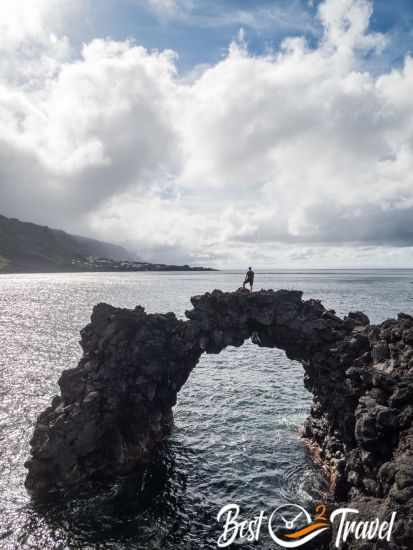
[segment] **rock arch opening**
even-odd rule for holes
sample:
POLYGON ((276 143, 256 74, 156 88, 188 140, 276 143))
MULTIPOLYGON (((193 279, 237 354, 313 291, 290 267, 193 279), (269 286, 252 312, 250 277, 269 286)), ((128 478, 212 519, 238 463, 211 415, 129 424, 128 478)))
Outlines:
POLYGON ((191 465, 186 467, 189 491, 205 494, 205 480, 210 480, 209 488, 216 503, 227 504, 231 498, 243 508, 249 508, 253 500, 255 508, 277 506, 287 499, 303 503, 309 501, 309 494, 318 497, 328 488, 320 469, 312 463, 306 447, 300 437, 300 429, 310 412, 311 395, 303 386, 303 367, 297 362, 289 360, 282 350, 257 347, 248 339, 239 348, 227 347, 216 355, 204 354, 180 391, 174 411, 175 428, 170 439, 172 447, 178 449, 177 460, 187 465, 186 454, 181 449, 188 449, 191 457, 191 465))

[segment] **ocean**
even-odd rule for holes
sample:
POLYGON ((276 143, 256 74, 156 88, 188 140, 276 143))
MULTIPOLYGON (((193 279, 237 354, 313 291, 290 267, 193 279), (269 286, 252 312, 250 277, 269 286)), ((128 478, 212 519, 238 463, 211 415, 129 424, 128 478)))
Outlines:
MULTIPOLYGON (((161 450, 149 474, 145 494, 138 498, 133 483, 109 487, 106 492, 63 502, 32 503, 24 487, 24 462, 28 458, 30 437, 36 418, 58 391, 57 381, 63 369, 75 367, 80 357, 79 331, 88 322, 94 304, 104 302, 121 307, 144 306, 148 312, 175 312, 181 319, 190 305, 190 297, 217 288, 227 292, 241 286, 244 273, 235 271, 205 272, 47 274, 0 275, 0 549, 5 550, 21 549, 213 549, 222 530, 215 517, 223 505, 237 503, 247 518, 287 502, 308 505, 324 496, 328 487, 318 468, 311 461, 299 436, 299 429, 309 412, 312 397, 303 387, 303 370, 300 364, 289 360, 281 350, 261 349, 249 342, 238 348, 229 347, 218 355, 204 355, 179 395, 175 412, 175 429, 161 450)), ((413 314, 413 270, 278 270, 256 273, 255 289, 298 289, 304 291, 304 298, 317 298, 341 316, 351 311, 363 310, 375 324, 402 311, 413 314)), ((253 548, 274 548, 263 540, 253 548)))

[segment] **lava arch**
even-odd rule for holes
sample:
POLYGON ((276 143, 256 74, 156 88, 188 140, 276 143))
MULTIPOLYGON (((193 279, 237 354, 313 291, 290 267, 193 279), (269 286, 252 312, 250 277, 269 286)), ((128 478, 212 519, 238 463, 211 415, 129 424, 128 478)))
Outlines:
MULTIPOLYGON (((38 417, 31 442, 31 457, 27 462, 26 486, 35 497, 57 491, 73 492, 86 484, 111 480, 132 473, 143 476, 157 446, 168 434, 173 422, 172 410, 180 390, 203 353, 218 353, 228 346, 239 346, 251 336, 256 345, 283 349, 289 358, 300 361, 304 369, 304 383, 313 395, 313 403, 303 433, 331 475, 334 498, 343 501, 361 501, 379 514, 402 507, 407 518, 413 502, 413 492, 405 489, 413 485, 413 358, 413 317, 403 314, 378 326, 370 325, 368 317, 359 311, 341 319, 316 300, 303 300, 301 291, 265 290, 251 293, 240 288, 237 292, 215 291, 191 298, 193 309, 186 312, 187 321, 178 320, 174 314, 147 314, 140 305, 133 310, 115 308, 106 304, 95 305, 90 323, 81 332, 82 357, 77 367, 63 372, 59 381, 61 393, 38 417)), ((400 520, 401 540, 411 540, 413 526, 400 520)))
MULTIPOLYGON (((150 459, 153 448, 169 431, 172 421, 172 408, 175 404, 178 392, 196 365, 202 353, 218 353, 228 346, 239 346, 251 336, 258 346, 283 348, 289 358, 301 361, 306 373, 306 386, 316 395, 317 403, 339 398, 344 380, 343 353, 338 350, 337 343, 342 346, 357 324, 369 321, 360 315, 341 320, 315 300, 303 301, 300 291, 263 291, 252 293, 241 290, 231 293, 216 291, 191 298, 193 309, 186 312, 187 321, 178 320, 174 314, 148 314, 139 306, 134 310, 120 309, 104 304, 96 305, 90 323, 81 332, 82 359, 76 368, 64 371, 59 381, 61 396, 55 397, 50 408, 39 416, 32 442, 32 457, 28 464, 27 487, 35 491, 74 487, 88 480, 115 477, 143 467, 150 459)), ((359 334, 355 348, 368 347, 368 338, 359 334)), ((318 427, 314 434, 319 441, 321 435, 318 427)), ((347 365, 352 355, 347 354, 347 365)))

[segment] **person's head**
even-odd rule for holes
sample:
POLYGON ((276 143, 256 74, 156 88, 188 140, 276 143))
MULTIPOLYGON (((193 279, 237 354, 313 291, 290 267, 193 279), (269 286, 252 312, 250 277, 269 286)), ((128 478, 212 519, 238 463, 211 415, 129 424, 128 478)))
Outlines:
POLYGON ((249 267, 248 270, 251 270, 253 268, 249 267))

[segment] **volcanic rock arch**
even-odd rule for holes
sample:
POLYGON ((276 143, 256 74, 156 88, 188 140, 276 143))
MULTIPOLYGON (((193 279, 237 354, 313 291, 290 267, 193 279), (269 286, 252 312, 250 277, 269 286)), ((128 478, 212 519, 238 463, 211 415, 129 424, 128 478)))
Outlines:
MULTIPOLYGON (((76 368, 64 371, 59 381, 61 395, 54 398, 50 407, 39 415, 31 442, 31 457, 26 464, 28 471, 26 486, 35 496, 59 490, 71 491, 96 480, 111 480, 128 473, 143 473, 157 445, 168 434, 173 421, 172 410, 180 390, 203 353, 218 353, 227 346, 240 346, 249 337, 259 346, 284 349, 288 357, 301 362, 304 369, 304 383, 314 396, 311 413, 305 424, 304 435, 314 447, 330 473, 336 500, 367 499, 373 509, 383 514, 391 507, 413 505, 413 358, 413 317, 401 314, 398 320, 390 320, 373 327, 364 313, 356 312, 341 319, 316 300, 303 301, 301 291, 265 290, 252 293, 242 289, 227 294, 218 290, 191 298, 193 309, 186 312, 187 321, 178 320, 174 314, 148 314, 139 306, 132 310, 115 308, 106 304, 98 304, 94 309, 90 323, 81 332, 82 358, 76 368)), ((412 535, 406 522, 400 522, 401 538, 412 535)))

